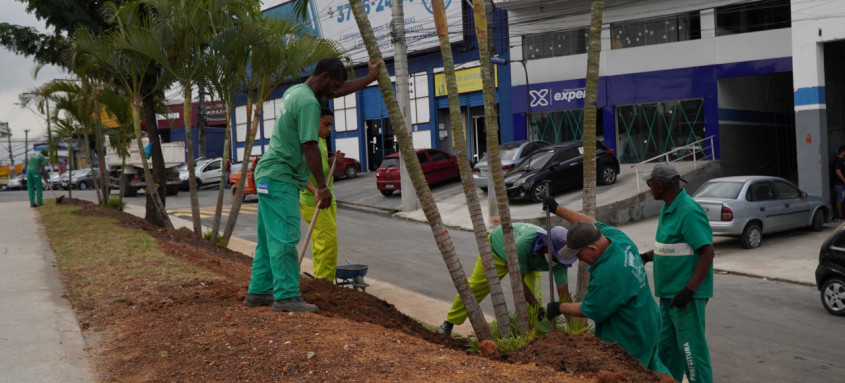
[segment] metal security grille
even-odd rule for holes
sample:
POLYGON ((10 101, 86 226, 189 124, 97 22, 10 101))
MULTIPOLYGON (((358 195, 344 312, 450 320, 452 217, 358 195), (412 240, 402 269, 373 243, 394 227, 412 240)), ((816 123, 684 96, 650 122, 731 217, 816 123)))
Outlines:
MULTIPOLYGON (((616 106, 616 124, 618 135, 618 160, 623 163, 637 163, 670 151, 677 147, 683 146, 704 138, 704 115, 702 99, 671 101, 657 103, 616 106)), ((692 153, 677 153, 678 158, 692 153)))
MULTIPOLYGON (((575 110, 557 111, 552 112, 532 113, 532 131, 534 139, 546 141, 552 143, 575 141, 580 141, 583 137, 583 125, 584 113, 580 108, 575 110)), ((603 136, 603 129, 601 108, 597 112, 596 134, 599 138, 603 136)))

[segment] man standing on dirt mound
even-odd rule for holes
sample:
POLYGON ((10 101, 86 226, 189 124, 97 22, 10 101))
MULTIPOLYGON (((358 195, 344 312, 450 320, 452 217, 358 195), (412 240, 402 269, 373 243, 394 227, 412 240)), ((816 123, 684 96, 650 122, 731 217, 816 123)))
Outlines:
POLYGON ((302 84, 292 86, 284 94, 269 147, 256 166, 254 175, 259 201, 257 221, 257 242, 252 269, 251 281, 244 302, 248 306, 272 306, 273 310, 287 312, 317 312, 318 306, 303 301, 299 287, 299 270, 297 246, 300 236, 299 192, 304 188, 309 177, 309 170, 315 179, 316 195, 316 206, 322 210, 331 206, 332 196, 327 187, 317 141, 321 109, 320 99, 329 99, 345 95, 361 89, 376 78, 381 61, 369 65, 370 70, 367 76, 347 83, 347 70, 339 59, 331 57, 319 61, 310 77, 302 84))
POLYGON ((595 320, 595 336, 608 343, 617 343, 646 367, 660 373, 670 373, 658 357, 658 343, 661 327, 660 310, 652 296, 644 266, 636 246, 628 236, 618 229, 596 221, 591 217, 579 212, 575 212, 557 204, 551 196, 544 201, 544 208, 575 225, 568 232, 566 246, 557 255, 564 260, 577 259, 589 265, 589 282, 586 296, 581 303, 568 303, 552 302, 547 305, 547 317, 553 318, 561 314, 585 317, 595 320))
POLYGON ((654 250, 642 254, 643 262, 654 261, 655 296, 659 296, 663 327, 660 338, 659 353, 661 359, 669 369, 673 378, 681 382, 685 374, 690 382, 713 382, 709 350, 705 335, 705 306, 713 294, 713 269, 714 249, 712 243, 712 232, 707 215, 701 206, 680 187, 681 176, 672 164, 657 164, 649 175, 644 177, 655 200, 661 200, 665 202, 660 212, 654 250))
MULTIPOLYGON (((523 289, 525 298, 528 304, 535 306, 541 306, 536 297, 536 288, 539 272, 549 270, 549 266, 544 255, 551 241, 552 254, 556 254, 566 243, 567 232, 565 228, 557 226, 551 228, 550 242, 545 230, 536 225, 525 223, 513 223, 513 232, 516 245, 520 270, 523 276, 523 289)), ((488 237, 499 279, 508 273, 507 259, 504 247, 502 227, 498 225, 488 237)), ((469 285, 477 301, 481 302, 490 292, 480 254, 471 275, 468 280, 469 285)), ((468 316, 464 303, 458 294, 446 319, 440 327, 438 332, 445 335, 450 335, 455 324, 462 324, 468 316)), ((569 297, 567 268, 575 261, 565 262, 556 256, 552 271, 559 295, 563 297, 569 297)))

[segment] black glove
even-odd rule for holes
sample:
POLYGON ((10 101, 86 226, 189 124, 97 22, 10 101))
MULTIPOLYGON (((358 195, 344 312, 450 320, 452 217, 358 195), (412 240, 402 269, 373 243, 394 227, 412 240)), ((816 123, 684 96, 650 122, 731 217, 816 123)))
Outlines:
POLYGON ((694 291, 686 287, 685 287, 675 295, 670 304, 670 308, 686 308, 689 302, 693 299, 694 291))
POLYGON ((551 212, 553 214, 555 213, 558 206, 558 204, 554 198, 550 196, 543 199, 543 210, 551 212))
POLYGON ((649 262, 653 261, 653 250, 643 253, 640 254, 640 255, 642 262, 644 265, 649 262))
POLYGON ((539 322, 543 321, 546 317, 546 311, 544 308, 540 307, 538 308, 537 317, 537 321, 539 322))
POLYGON ((546 309, 546 316, 549 320, 553 320, 558 316, 561 314, 560 309, 560 302, 551 302, 547 304, 546 309))

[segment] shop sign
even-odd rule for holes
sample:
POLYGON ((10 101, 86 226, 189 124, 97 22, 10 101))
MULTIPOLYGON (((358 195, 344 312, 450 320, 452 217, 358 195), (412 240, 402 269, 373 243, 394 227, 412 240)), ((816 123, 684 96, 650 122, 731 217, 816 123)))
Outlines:
MULTIPOLYGON (((456 76, 458 93, 466 93, 470 92, 481 91, 483 88, 481 72, 481 66, 471 68, 463 69, 456 71, 456 76)), ((435 97, 447 96, 446 88, 445 73, 437 73, 435 76, 435 97)), ((497 69, 494 65, 494 71, 493 76, 495 83, 495 87, 498 87, 497 69)))

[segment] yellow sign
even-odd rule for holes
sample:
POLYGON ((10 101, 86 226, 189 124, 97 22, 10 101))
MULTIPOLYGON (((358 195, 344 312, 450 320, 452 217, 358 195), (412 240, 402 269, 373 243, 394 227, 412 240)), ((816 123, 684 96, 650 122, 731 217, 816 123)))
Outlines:
POLYGON ((9 175, 10 171, 10 166, 6 165, 8 166, 0 166, 0 176, 4 176, 9 175))
MULTIPOLYGON (((481 91, 483 88, 481 72, 481 67, 472 67, 474 68, 463 69, 456 71, 456 76, 458 91, 460 93, 466 93, 470 92, 481 91)), ((435 76, 435 97, 447 96, 445 77, 445 73, 437 73, 435 76)), ((498 87, 497 68, 494 64, 494 72, 493 76, 495 84, 495 87, 498 87)))

